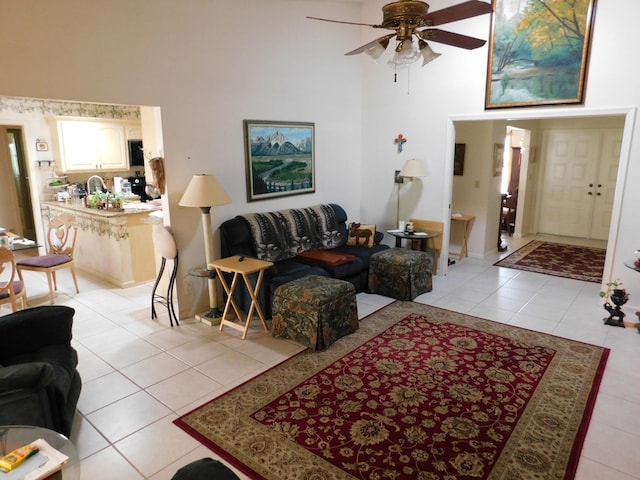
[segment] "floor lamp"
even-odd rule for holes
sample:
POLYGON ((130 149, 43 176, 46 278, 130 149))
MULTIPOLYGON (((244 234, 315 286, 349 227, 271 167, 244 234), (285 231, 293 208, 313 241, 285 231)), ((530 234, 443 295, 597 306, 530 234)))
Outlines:
POLYGON ((209 274, 208 279, 209 303, 210 309, 207 313, 196 315, 197 319, 211 325, 215 324, 214 319, 221 317, 221 313, 217 307, 217 291, 215 270, 209 270, 208 264, 214 260, 213 255, 213 241, 210 212, 212 206, 218 206, 231 203, 231 200, 214 175, 202 174, 198 174, 193 176, 184 193, 179 203, 180 206, 200 208, 204 238, 206 261, 206 267, 209 274))
POLYGON ((401 170, 395 172, 395 183, 397 183, 397 207, 396 224, 399 229, 400 215, 400 190, 401 186, 404 182, 404 178, 409 178, 411 182, 415 177, 424 177, 426 174, 420 162, 415 159, 410 159, 406 161, 401 170))

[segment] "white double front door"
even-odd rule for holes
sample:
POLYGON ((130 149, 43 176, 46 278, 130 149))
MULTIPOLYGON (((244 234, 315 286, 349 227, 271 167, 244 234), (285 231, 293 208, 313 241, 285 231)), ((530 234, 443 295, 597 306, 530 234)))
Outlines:
POLYGON ((606 129, 604 130, 576 130, 544 131, 543 136, 543 177, 540 206, 538 214, 538 229, 540 233, 604 240, 608 239, 612 207, 616 184, 622 136, 622 129, 606 129))

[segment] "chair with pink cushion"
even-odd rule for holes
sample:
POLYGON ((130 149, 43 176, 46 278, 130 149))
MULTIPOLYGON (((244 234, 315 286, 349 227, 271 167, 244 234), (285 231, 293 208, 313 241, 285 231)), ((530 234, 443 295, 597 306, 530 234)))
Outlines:
POLYGON ((13 312, 18 311, 18 301, 20 301, 20 309, 25 309, 27 305, 26 290, 23 281, 15 279, 16 275, 16 265, 13 252, 5 247, 0 247, 0 305, 6 304, 10 304, 13 312))
POLYGON ((42 272, 46 272, 49 288, 50 303, 54 305, 55 295, 57 288, 56 271, 66 268, 70 268, 77 294, 79 291, 73 257, 77 234, 77 222, 75 216, 71 214, 63 214, 51 219, 48 230, 47 239, 48 254, 24 259, 17 262, 17 268, 20 279, 23 280, 22 271, 26 270, 42 272))

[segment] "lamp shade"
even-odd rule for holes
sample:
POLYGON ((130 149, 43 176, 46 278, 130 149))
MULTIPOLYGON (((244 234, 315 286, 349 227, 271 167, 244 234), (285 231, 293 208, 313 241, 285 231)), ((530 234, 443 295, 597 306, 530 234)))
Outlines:
POLYGON ((423 58, 422 66, 424 66, 437 58, 442 54, 434 52, 428 44, 421 39, 419 44, 420 48, 420 52, 423 58))
POLYGON ((185 191, 179 203, 180 206, 189 207, 206 207, 217 206, 231 203, 231 199, 227 194, 214 175, 202 174, 195 174, 192 178, 185 191))
POLYGON ((371 57, 371 58, 375 60, 379 59, 381 55, 385 52, 387 45, 388 47, 389 39, 385 39, 379 42, 376 42, 368 48, 364 50, 364 53, 371 57))
POLYGON ((427 176, 421 164, 418 160, 414 159, 410 159, 405 162, 403 167, 398 176, 403 177, 407 177, 411 178, 418 177, 422 177, 427 176))

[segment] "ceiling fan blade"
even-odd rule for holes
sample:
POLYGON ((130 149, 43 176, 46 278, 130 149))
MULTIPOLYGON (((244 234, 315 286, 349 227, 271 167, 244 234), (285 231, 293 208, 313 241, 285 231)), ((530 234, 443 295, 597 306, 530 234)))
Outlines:
POLYGON ((366 26, 376 28, 383 28, 379 25, 376 25, 368 24, 353 22, 335 20, 320 18, 318 17, 308 16, 305 18, 316 20, 335 23, 354 25, 362 26, 366 26))
POLYGON ((424 19, 427 24, 435 26, 469 18, 493 12, 493 8, 491 4, 478 0, 471 0, 446 8, 425 14, 422 18, 424 19))
POLYGON ((438 29, 429 29, 416 32, 421 38, 428 41, 432 41, 470 50, 481 47, 486 44, 486 40, 481 39, 438 29))
POLYGON ((395 32, 394 34, 389 34, 372 41, 356 49, 345 54, 346 56, 359 54, 378 44, 382 45, 386 48, 385 42, 388 43, 389 39, 395 36, 395 32))

